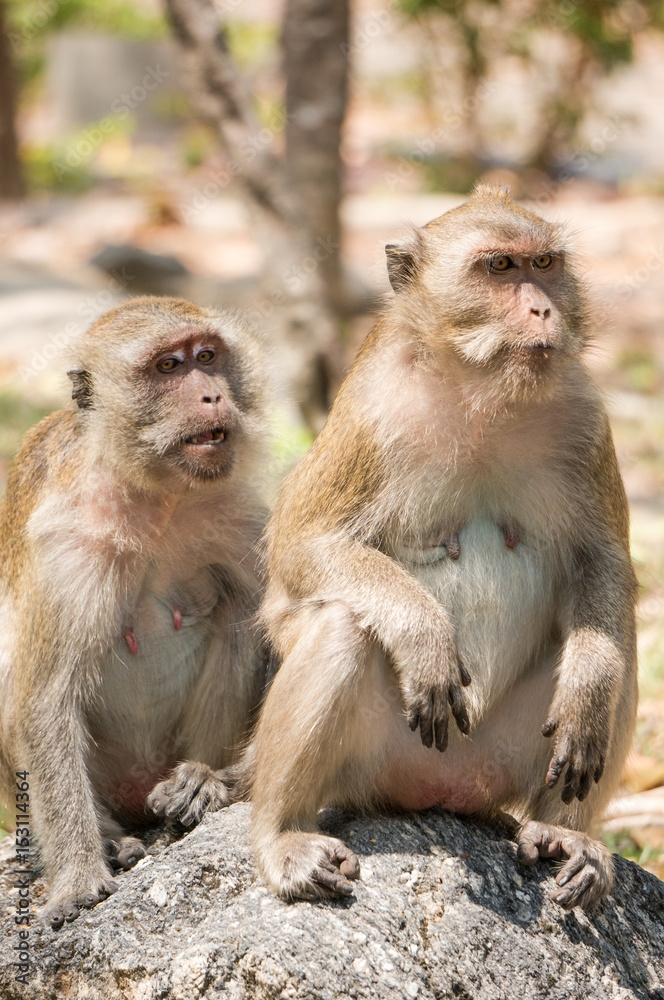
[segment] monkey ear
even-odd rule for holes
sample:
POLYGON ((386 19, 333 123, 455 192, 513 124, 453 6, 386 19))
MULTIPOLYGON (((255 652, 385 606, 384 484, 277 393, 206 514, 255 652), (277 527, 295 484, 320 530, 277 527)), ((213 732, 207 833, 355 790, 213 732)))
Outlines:
POLYGON ((83 368, 78 370, 71 370, 66 373, 72 382, 72 399, 76 400, 78 407, 82 409, 93 408, 92 381, 90 373, 83 368))
POLYGON ((399 292, 414 280, 419 269, 421 254, 421 241, 418 234, 413 234, 413 236, 399 244, 390 243, 385 246, 388 275, 391 285, 395 292, 399 292))

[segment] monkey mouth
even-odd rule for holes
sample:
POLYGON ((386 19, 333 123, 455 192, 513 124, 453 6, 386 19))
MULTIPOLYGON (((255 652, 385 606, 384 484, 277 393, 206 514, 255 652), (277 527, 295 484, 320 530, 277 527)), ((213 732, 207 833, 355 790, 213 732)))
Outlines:
POLYGON ((223 443, 227 438, 227 430, 219 426, 198 433, 188 437, 183 440, 184 445, 200 447, 213 448, 223 443))

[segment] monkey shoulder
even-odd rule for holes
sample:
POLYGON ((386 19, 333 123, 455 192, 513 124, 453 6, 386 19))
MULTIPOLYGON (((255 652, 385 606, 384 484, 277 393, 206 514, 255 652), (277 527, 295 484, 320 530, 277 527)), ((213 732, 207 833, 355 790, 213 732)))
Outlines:
POLYGON ((76 463, 73 456, 78 446, 79 432, 79 419, 77 413, 68 408, 51 413, 27 432, 24 437, 10 469, 5 496, 0 511, 0 549, 2 553, 3 575, 10 580, 21 564, 21 555, 26 543, 25 528, 31 516, 49 490, 54 478, 62 481, 62 485, 72 481, 76 463))

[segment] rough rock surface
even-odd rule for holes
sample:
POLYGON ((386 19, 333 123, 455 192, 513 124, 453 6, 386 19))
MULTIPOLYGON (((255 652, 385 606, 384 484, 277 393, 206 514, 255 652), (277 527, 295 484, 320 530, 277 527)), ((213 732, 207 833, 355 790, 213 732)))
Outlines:
MULTIPOLYGON (((257 876, 248 844, 249 806, 241 804, 206 818, 195 831, 166 847, 156 845, 136 869, 120 877, 120 892, 57 933, 34 922, 30 929, 28 986, 17 982, 14 962, 16 889, 7 890, 16 869, 4 863, 0 902, 5 930, 0 947, 0 995, 3 1000, 191 1000, 221 998, 232 1000, 330 1000, 343 997, 389 1000, 560 1000, 626 998, 664 1000, 664 883, 619 857, 614 895, 590 917, 579 910, 566 913, 550 900, 552 865, 543 863, 521 870, 506 831, 494 831, 437 811, 400 818, 356 818, 330 813, 325 826, 352 846, 361 858, 363 876, 353 897, 341 901, 287 904, 272 896, 257 876)), ((38 881, 31 887, 37 912, 44 898, 38 881)))

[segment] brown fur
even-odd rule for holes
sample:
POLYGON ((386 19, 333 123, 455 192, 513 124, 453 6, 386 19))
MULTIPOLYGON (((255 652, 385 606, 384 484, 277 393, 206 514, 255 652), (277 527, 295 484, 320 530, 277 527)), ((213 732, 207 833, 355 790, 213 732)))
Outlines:
POLYGON ((114 890, 108 863, 127 868, 145 853, 138 841, 124 837, 124 827, 154 819, 153 812, 195 823, 204 809, 227 804, 228 792, 217 771, 233 762, 263 691, 266 658, 250 627, 260 596, 256 546, 265 520, 266 388, 261 346, 231 311, 201 309, 181 300, 142 298, 123 304, 100 319, 80 342, 72 377, 74 402, 29 431, 15 459, 0 516, 3 640, 0 650, 0 751, 7 798, 13 803, 16 771, 29 770, 31 823, 52 888, 47 915, 56 928, 114 890), (169 355, 175 358, 173 373, 158 368, 169 355))
POLYGON ((564 906, 593 905, 611 888, 612 868, 607 850, 586 836, 616 788, 633 730, 636 700, 634 608, 636 587, 628 549, 628 509, 603 404, 581 357, 590 330, 581 281, 564 230, 513 204, 507 193, 482 186, 469 201, 388 248, 388 269, 396 294, 359 354, 318 440, 284 484, 268 531, 269 580, 263 615, 271 639, 283 660, 265 704, 245 766, 251 771, 255 840, 260 861, 271 886, 285 897, 348 893, 359 869, 346 847, 317 833, 316 812, 325 805, 413 809, 435 805, 490 817, 496 809, 510 809, 525 823, 518 842, 524 864, 539 856, 565 858, 556 899, 564 906))

